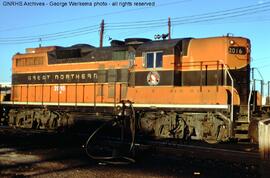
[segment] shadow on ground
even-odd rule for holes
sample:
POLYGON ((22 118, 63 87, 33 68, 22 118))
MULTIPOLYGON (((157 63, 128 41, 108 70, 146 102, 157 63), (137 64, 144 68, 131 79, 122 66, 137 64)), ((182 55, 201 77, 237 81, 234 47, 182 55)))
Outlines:
POLYGON ((248 165, 244 163, 235 163, 214 159, 204 159, 194 158, 190 155, 184 155, 176 157, 167 157, 166 154, 153 154, 150 150, 142 152, 136 157, 136 163, 128 165, 110 165, 94 161, 87 157, 81 146, 84 142, 86 138, 82 137, 60 134, 19 134, 1 133, 0 138, 0 177, 111 177, 173 177, 188 178, 192 177, 209 178, 214 178, 218 177, 231 178, 235 177, 238 178, 251 178, 261 177, 258 165, 248 165))

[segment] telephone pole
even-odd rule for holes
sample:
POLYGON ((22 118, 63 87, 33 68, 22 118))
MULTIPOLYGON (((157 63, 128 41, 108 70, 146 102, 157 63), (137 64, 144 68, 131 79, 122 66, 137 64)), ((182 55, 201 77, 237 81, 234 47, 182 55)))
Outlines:
POLYGON ((171 37, 171 20, 169 16, 168 21, 168 38, 170 41, 171 37))
POLYGON ((42 44, 42 38, 39 38, 39 48, 41 48, 42 44))
POLYGON ((104 30, 104 19, 102 19, 102 21, 100 25, 100 48, 104 47, 103 46, 103 42, 104 30))

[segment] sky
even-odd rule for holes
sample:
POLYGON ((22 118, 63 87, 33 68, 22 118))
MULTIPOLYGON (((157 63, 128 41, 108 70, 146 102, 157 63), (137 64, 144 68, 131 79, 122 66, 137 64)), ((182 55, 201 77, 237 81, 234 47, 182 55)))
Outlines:
MULTIPOLYGON (((104 18, 105 23, 104 45, 108 46, 110 43, 109 39, 117 39, 122 40, 126 38, 139 37, 154 39, 155 34, 160 34, 167 33, 166 20, 169 16, 172 20, 172 38, 180 38, 189 37, 200 38, 226 35, 229 33, 237 36, 248 37, 251 41, 252 55, 252 67, 257 67, 266 83, 270 78, 270 0, 162 0, 73 0, 73 2, 92 2, 92 6, 82 6, 72 7, 64 4, 69 0, 27 0, 23 1, 17 0, 0 0, 0 82, 7 82, 11 81, 11 62, 12 56, 18 52, 24 53, 25 48, 42 46, 70 46, 76 44, 90 44, 95 46, 99 46, 99 25, 104 18), (148 7, 144 6, 134 6, 133 2, 154 2, 153 6, 148 7), (45 6, 20 6, 23 2, 45 3, 45 6), (14 6, 9 5, 10 1, 18 4, 14 6), (113 2, 118 2, 118 6, 112 6, 113 2), (127 3, 125 7, 121 6, 125 1, 127 3), (128 6, 131 2, 133 6, 128 6)), ((258 72, 254 75, 260 80, 258 72)))

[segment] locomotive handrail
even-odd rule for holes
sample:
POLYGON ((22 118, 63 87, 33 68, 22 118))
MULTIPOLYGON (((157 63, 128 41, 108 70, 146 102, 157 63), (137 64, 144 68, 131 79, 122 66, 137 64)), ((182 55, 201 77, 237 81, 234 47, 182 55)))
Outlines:
MULTIPOLYGON (((250 105, 252 93, 253 90, 250 90, 248 100, 248 113, 247 117, 248 119, 248 123, 250 123, 250 105)), ((250 85, 253 85, 254 81, 252 79, 250 82, 250 85)))
MULTIPOLYGON (((230 115, 230 127, 232 128, 232 125, 234 118, 234 81, 232 76, 229 71, 229 68, 227 64, 225 64, 223 60, 219 60, 215 61, 201 61, 192 62, 194 67, 194 63, 196 65, 200 66, 202 72, 202 67, 204 62, 213 63, 215 62, 215 65, 217 65, 217 69, 218 68, 220 64, 218 63, 221 63, 222 69, 222 71, 224 66, 225 78, 227 78, 226 76, 228 75, 231 81, 231 98, 230 115), (199 64, 196 64, 197 63, 199 64)), ((202 86, 202 79, 200 82, 200 86, 202 86)), ((230 134, 232 137, 232 129, 231 130, 230 134)), ((227 83, 227 79, 225 79, 226 85, 227 83)), ((191 64, 190 66, 188 67, 192 66, 191 64)), ((183 68, 183 65, 182 66, 183 68)))
POLYGON ((219 60, 219 62, 221 62, 224 66, 224 67, 226 74, 228 74, 229 77, 231 81, 231 111, 230 109, 231 113, 230 114, 231 120, 233 123, 233 119, 234 113, 233 115, 234 109, 233 111, 234 107, 233 109, 234 101, 234 81, 232 76, 229 71, 228 66, 223 62, 225 61, 219 60))
POLYGON ((232 128, 233 126, 232 125, 234 118, 234 105, 233 107, 234 103, 234 81, 232 76, 229 71, 228 66, 223 62, 225 61, 219 60, 219 62, 221 62, 223 64, 224 68, 224 70, 229 77, 231 81, 231 104, 230 108, 231 106, 230 113, 231 111, 230 116, 230 121, 231 119, 230 128, 230 135, 231 137, 233 133, 232 132, 233 129, 232 128))
MULTIPOLYGON (((201 66, 200 67, 202 71, 202 66, 204 62, 213 63, 215 63, 215 65, 218 65, 217 68, 219 65, 220 62, 223 69, 224 66, 225 76, 226 79, 227 74, 228 75, 231 81, 231 100, 230 113, 231 111, 230 115, 230 119, 232 123, 233 122, 234 114, 234 107, 233 109, 234 101, 234 81, 232 76, 229 71, 229 69, 227 65, 228 64, 225 64, 223 60, 219 60, 215 61, 200 61, 186 62, 183 63, 187 63, 194 63, 192 64, 199 63, 195 65, 201 66)), ((202 81, 200 81, 200 86, 202 85, 202 81)), ((190 68, 193 65, 189 65, 190 68)), ((226 85, 227 84, 226 80, 225 78, 226 85)), ((184 66, 187 67, 189 66, 184 66)), ((182 66, 183 68, 183 65, 182 66)))
POLYGON ((200 64, 203 63, 207 63, 207 66, 215 66, 216 67, 217 66, 217 62, 220 62, 218 61, 190 61, 188 62, 183 62, 178 66, 184 67, 188 67, 186 68, 190 67, 194 67, 202 65, 200 64))

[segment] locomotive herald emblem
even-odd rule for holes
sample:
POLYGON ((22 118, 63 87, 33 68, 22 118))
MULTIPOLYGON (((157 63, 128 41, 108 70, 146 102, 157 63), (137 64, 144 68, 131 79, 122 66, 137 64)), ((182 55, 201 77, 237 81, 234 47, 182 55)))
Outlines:
POLYGON ((147 76, 147 81, 150 86, 154 86, 159 84, 160 80, 160 74, 159 76, 158 72, 149 72, 147 76))

